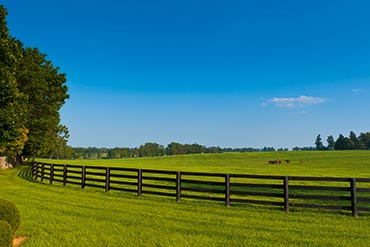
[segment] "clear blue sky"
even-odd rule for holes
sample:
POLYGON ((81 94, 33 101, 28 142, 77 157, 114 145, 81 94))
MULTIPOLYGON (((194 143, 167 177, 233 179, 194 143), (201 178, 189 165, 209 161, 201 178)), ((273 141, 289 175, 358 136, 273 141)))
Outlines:
POLYGON ((119 0, 93 0, 89 1, 53 0, 0 0, 8 10, 8 25, 12 35, 28 46, 37 47, 63 72, 67 74, 70 98, 61 111, 62 122, 70 129, 69 145, 106 147, 123 146, 133 147, 148 142, 157 142, 165 145, 173 141, 184 143, 197 143, 209 146, 236 147, 255 147, 272 146, 276 147, 313 146, 316 135, 321 134, 324 140, 331 134, 336 138, 341 133, 348 136, 351 129, 357 133, 370 131, 370 1, 327 1, 323 0, 303 1, 253 0, 227 1, 119 0))

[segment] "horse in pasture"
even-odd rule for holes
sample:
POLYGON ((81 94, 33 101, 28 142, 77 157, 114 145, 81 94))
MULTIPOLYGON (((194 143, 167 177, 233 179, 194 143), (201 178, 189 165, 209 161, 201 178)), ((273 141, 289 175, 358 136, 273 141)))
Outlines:
MULTIPOLYGON (((282 164, 282 161, 280 160, 270 160, 269 159, 268 164, 282 164)), ((291 164, 291 160, 284 160, 287 164, 291 164)), ((299 160, 300 164, 303 164, 304 162, 304 160, 299 160)))
POLYGON ((269 163, 267 164, 281 164, 281 160, 271 160, 267 162, 269 163))

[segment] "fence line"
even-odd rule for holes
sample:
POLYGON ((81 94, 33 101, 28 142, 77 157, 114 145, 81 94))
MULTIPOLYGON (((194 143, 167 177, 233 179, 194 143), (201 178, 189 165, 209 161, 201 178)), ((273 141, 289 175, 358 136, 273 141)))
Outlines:
POLYGON ((281 206, 287 214, 292 207, 351 211, 353 216, 357 217, 359 212, 370 212, 370 178, 353 178, 290 176, 255 175, 245 174, 232 174, 197 172, 187 172, 145 169, 87 166, 51 164, 35 162, 32 166, 32 175, 34 179, 47 180, 51 183, 60 182, 65 186, 69 184, 79 185, 83 189, 87 187, 103 188, 106 192, 113 190, 135 193, 139 196, 143 194, 147 194, 172 197, 179 201, 184 198, 199 200, 207 200, 224 202, 227 208, 236 203, 258 204, 260 205, 281 206))

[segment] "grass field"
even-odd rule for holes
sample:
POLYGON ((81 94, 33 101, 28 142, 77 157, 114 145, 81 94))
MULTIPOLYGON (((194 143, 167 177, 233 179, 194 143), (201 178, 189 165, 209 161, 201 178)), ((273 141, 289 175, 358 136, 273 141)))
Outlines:
POLYGON ((60 164, 94 165, 99 166, 121 167, 158 169, 180 171, 200 171, 205 172, 238 173, 272 175, 319 176, 350 177, 370 177, 370 151, 365 150, 363 151, 318 151, 278 152, 234 153, 212 154, 187 155, 183 156, 168 156, 148 158, 96 160, 44 160, 40 159, 39 161, 60 164), (267 161, 279 159, 283 161, 283 165, 267 165, 267 161), (291 160, 291 165, 284 164, 284 160, 291 160), (299 160, 304 160, 304 165, 299 164, 299 160))
MULTIPOLYGON (((184 200, 180 202, 167 198, 144 195, 140 197, 130 193, 112 192, 105 193, 98 190, 90 189, 82 190, 76 187, 43 184, 29 180, 30 167, 25 166, 0 173, 0 196, 16 202, 22 214, 22 223, 17 235, 29 237, 23 246, 370 246, 370 215, 366 214, 358 218, 351 217, 350 214, 333 211, 303 210, 296 209, 288 215, 280 209, 258 206, 239 205, 226 208, 223 203, 184 200)), ((291 175, 336 176, 355 177, 370 177, 370 151, 348 151, 346 152, 300 152, 227 154, 178 156, 140 159, 56 161, 52 163, 69 163, 95 165, 176 170, 241 173, 291 175), (277 166, 267 165, 266 161, 271 159, 290 159, 294 164, 277 166), (298 163, 299 159, 305 159, 303 166, 298 163)))

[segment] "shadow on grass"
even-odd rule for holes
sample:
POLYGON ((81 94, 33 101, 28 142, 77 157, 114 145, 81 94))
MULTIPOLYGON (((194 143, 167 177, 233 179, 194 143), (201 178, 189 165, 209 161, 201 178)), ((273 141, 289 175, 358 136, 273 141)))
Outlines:
POLYGON ((18 176, 28 181, 36 182, 35 181, 35 180, 32 176, 32 164, 30 163, 26 163, 24 164, 23 164, 18 174, 18 176))

